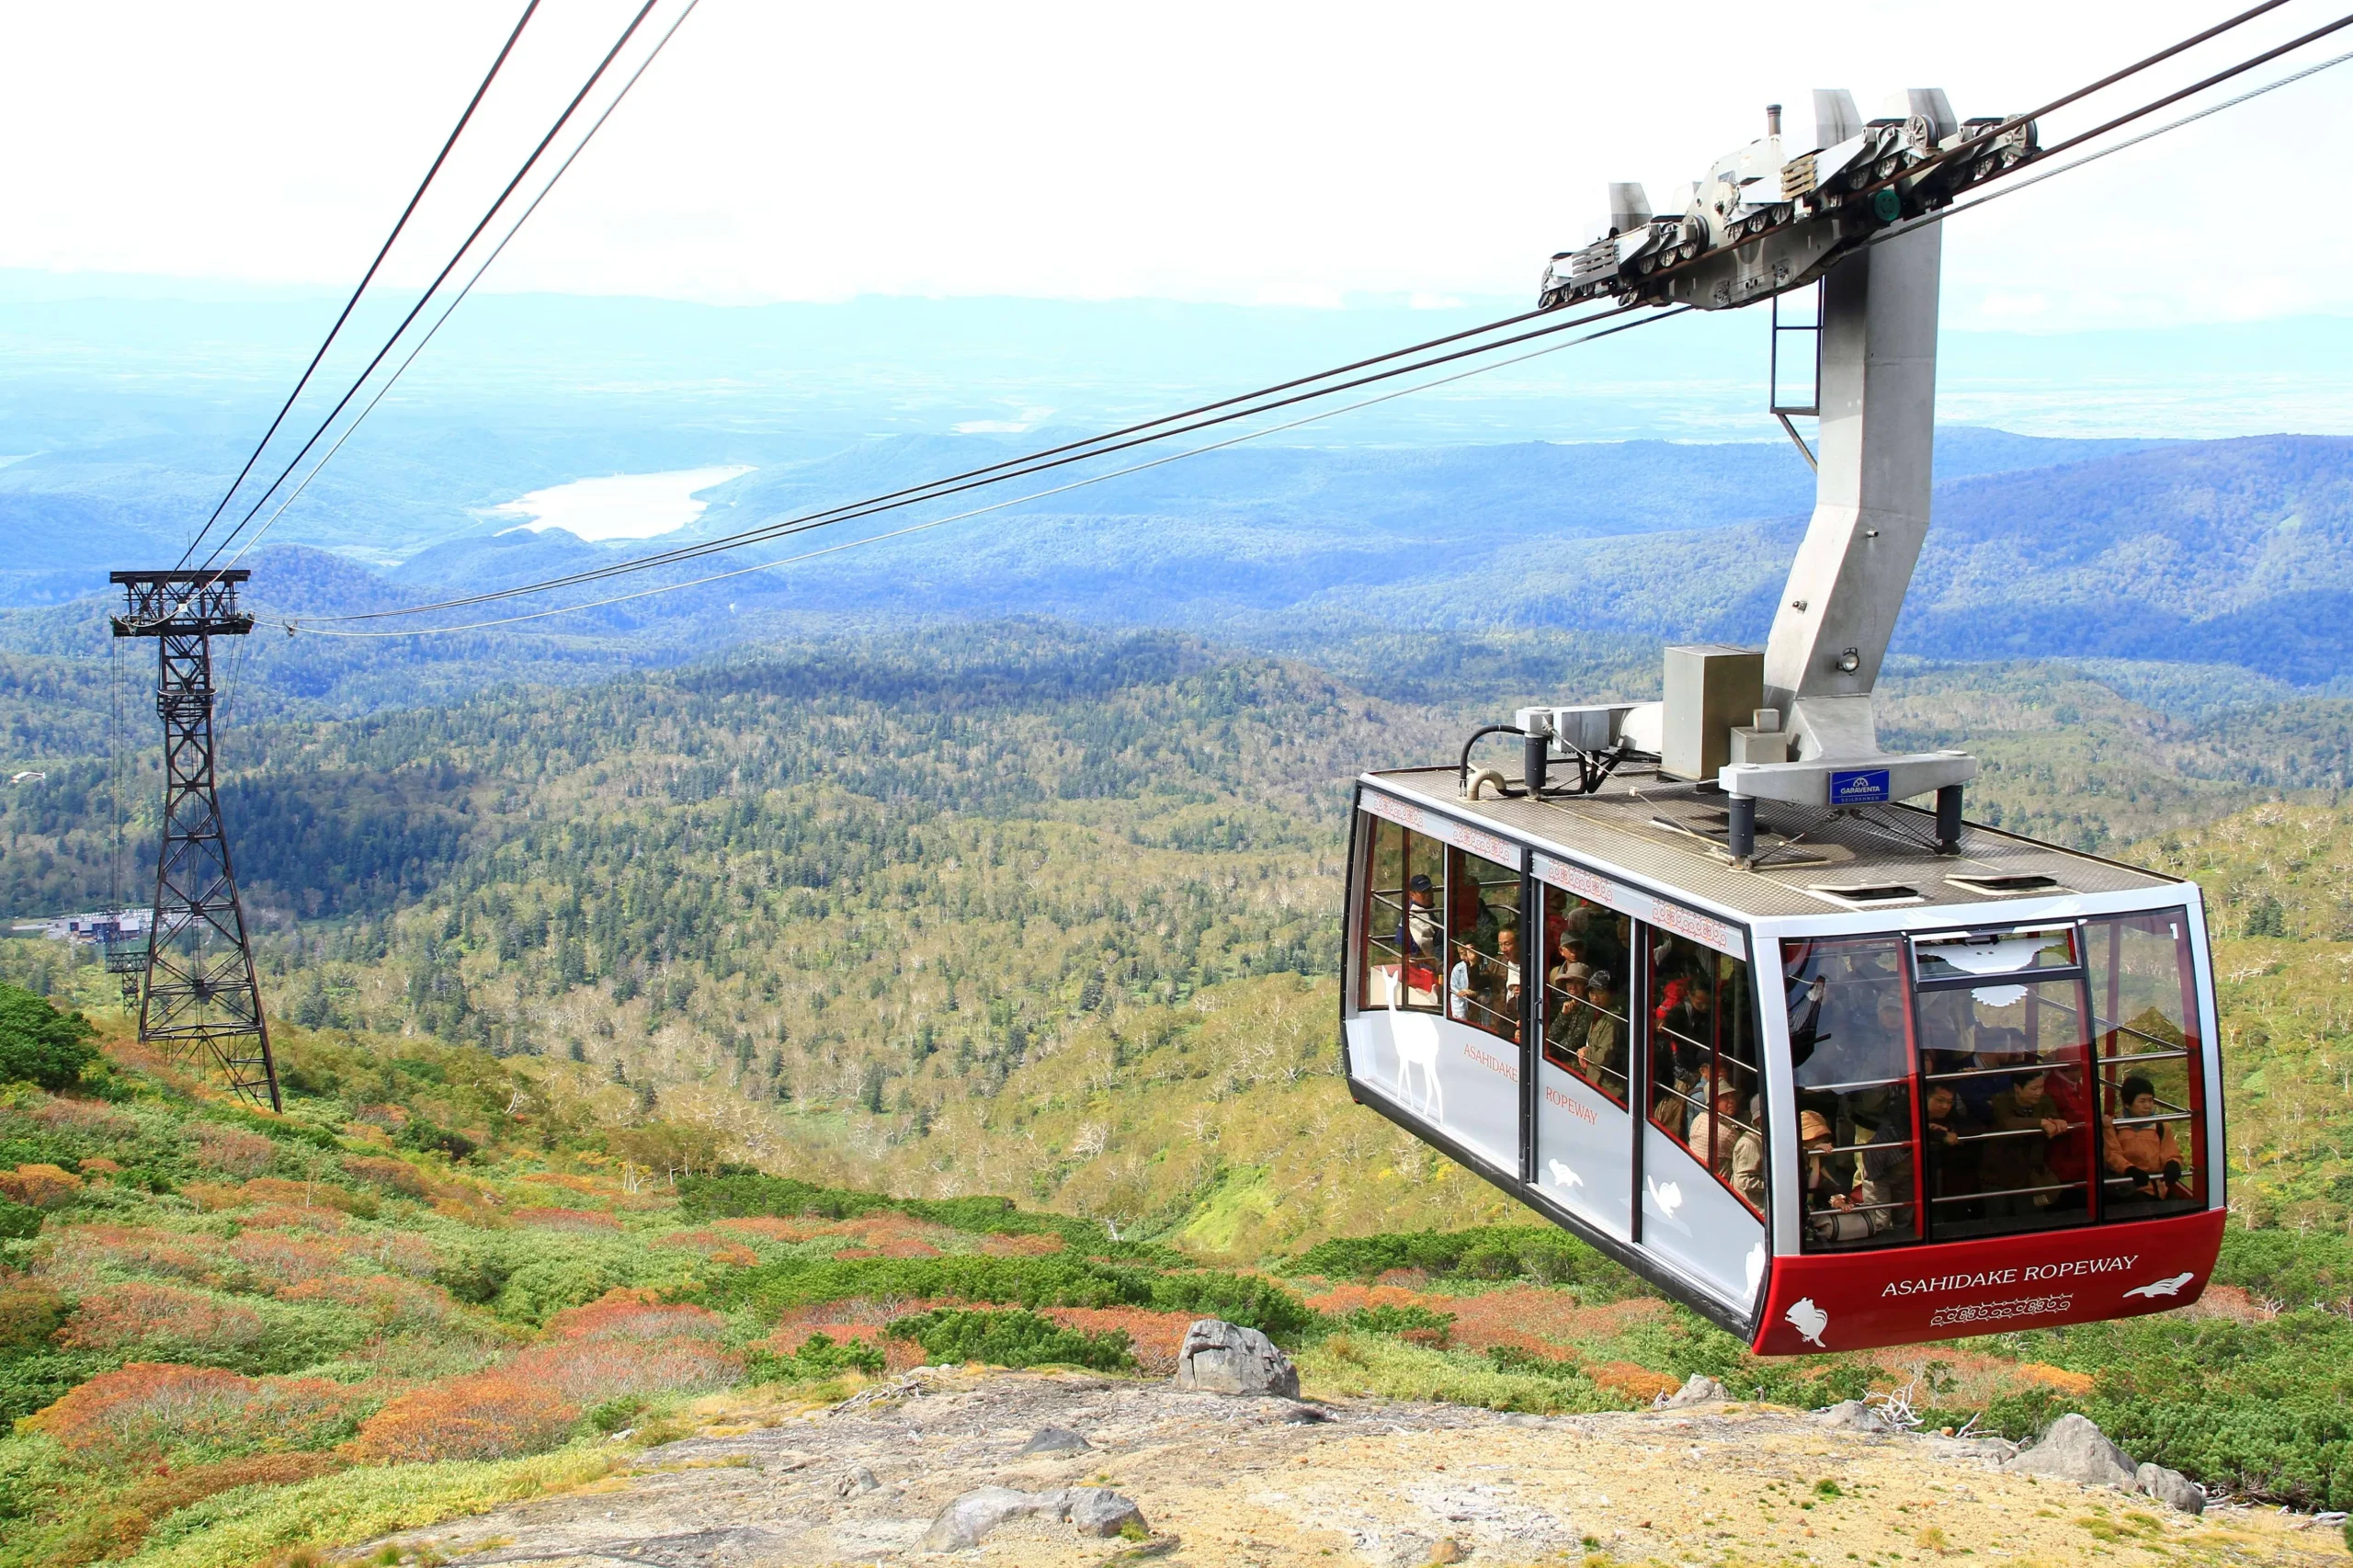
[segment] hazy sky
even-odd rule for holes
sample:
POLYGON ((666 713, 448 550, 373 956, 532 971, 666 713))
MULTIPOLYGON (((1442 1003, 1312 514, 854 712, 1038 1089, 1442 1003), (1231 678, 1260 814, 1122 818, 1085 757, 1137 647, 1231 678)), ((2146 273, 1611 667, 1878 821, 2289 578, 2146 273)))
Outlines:
MULTIPOLYGON (((1810 86, 1850 85, 1868 114, 1896 86, 1941 84, 1962 116, 2018 111, 2224 15, 2222 0, 2059 0, 2012 9, 1894 1, 1805 6, 1313 4, 824 6, 706 0, 484 286, 741 301, 908 292, 1331 302, 1351 293, 1528 296, 1549 253, 1592 237, 1607 178, 1643 178, 1657 202, 1760 129, 1767 100, 1789 105, 1791 150, 1810 144, 1810 86)), ((520 8, 519 0, 403 0, 400 5, 0 1, 0 129, 13 153, 0 266, 347 286, 364 265, 520 8)), ((2064 329, 2339 311, 2353 208, 2323 199, 2353 86, 2353 64, 1998 205, 1948 230, 1947 324, 2064 329)), ((635 7, 631 0, 545 0, 493 101, 416 226, 399 275, 426 277, 635 7)), ((2169 87, 2330 18, 2316 0, 2300 0, 2149 79, 2169 87)), ((2052 119, 2045 139, 2097 122, 2081 108, 2052 119)), ((2097 104, 2127 108, 2147 89, 2119 89, 2097 104)), ((648 38, 684 3, 660 0, 648 38)), ((2351 32, 2299 59, 2353 48, 2351 32)))

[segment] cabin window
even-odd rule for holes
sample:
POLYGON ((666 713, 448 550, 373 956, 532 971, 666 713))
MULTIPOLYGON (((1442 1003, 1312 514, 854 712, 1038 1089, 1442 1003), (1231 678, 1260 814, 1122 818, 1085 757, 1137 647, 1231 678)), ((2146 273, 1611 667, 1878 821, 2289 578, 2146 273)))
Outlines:
POLYGON ((1649 1008, 1652 1122, 1682 1143, 1752 1210, 1762 1216, 1766 1204, 1768 1156, 1758 1046, 1746 962, 1683 937, 1650 927, 1646 994, 1649 1008))
POLYGON ((2187 911, 2178 909, 2086 922, 2086 957, 2090 969, 2097 1061, 2101 1161, 2101 1205, 2104 1217, 2120 1220, 2203 1209, 2206 1203, 2202 1076, 2187 911))
POLYGON ((1503 866, 1461 849, 1448 851, 1447 1012, 1450 1018, 1516 1042, 1519 1039, 1523 964, 1519 913, 1521 877, 1518 868, 1503 866))
POLYGON ((1785 941, 1783 963, 1799 1131, 1799 1179, 1806 1250, 1841 1250, 1918 1240, 1914 1083, 1915 1051, 1900 937, 1881 937, 1785 941))
POLYGON ((1629 1103, 1627 1072, 1630 1038, 1626 999, 1632 944, 1632 922, 1628 916, 1548 884, 1542 888, 1544 989, 1541 1025, 1544 1059, 1586 1082, 1621 1107, 1629 1103))
POLYGON ((1369 842, 1358 1006, 1437 1011, 1440 1006, 1444 957, 1442 895, 1446 881, 1445 846, 1438 839, 1411 832, 1396 824, 1368 815, 1363 818, 1369 842))

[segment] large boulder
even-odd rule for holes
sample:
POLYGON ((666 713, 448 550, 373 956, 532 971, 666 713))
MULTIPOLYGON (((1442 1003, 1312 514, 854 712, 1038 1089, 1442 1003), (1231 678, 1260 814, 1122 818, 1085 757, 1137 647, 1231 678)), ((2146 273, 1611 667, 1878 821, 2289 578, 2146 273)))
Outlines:
POLYGON ((1677 1409, 1704 1404, 1722 1403, 1727 1397, 1727 1391, 1720 1381, 1703 1374, 1693 1373, 1677 1392, 1662 1397, 1658 1402, 1658 1408, 1677 1409))
POLYGON ((1081 1534, 1107 1538, 1119 1535, 1131 1523, 1139 1534, 1147 1528, 1139 1506, 1122 1494, 1107 1488, 1081 1487, 1067 1490, 1067 1517, 1081 1534))
POLYGON ((2087 1418, 2073 1412, 2057 1419, 2038 1443, 2017 1455, 2003 1467, 2006 1471, 2069 1482, 2086 1486, 2105 1486, 2129 1492, 2136 1487, 2136 1471, 2133 1460, 2111 1441, 2087 1418))
POLYGON ((1877 1409, 1861 1400, 1847 1400, 1822 1410, 1812 1413, 1810 1419, 1817 1425, 1836 1429, 1875 1434, 1886 1434, 1894 1430, 1877 1409))
POLYGON ((2203 1489, 2178 1471, 2149 1462, 2138 1465, 2135 1474, 2135 1489, 2179 1511, 2201 1515, 2208 1500, 2203 1489))
POLYGON ((1298 1399, 1300 1388, 1298 1371, 1288 1357, 1259 1331, 1212 1319, 1193 1322, 1187 1331, 1179 1354, 1176 1381, 1179 1388, 1228 1395, 1272 1395, 1298 1399))
POLYGON ((1077 1487, 1034 1493, 990 1485, 960 1495, 934 1521, 920 1542, 923 1551, 942 1552, 977 1549, 989 1532, 1008 1519, 1042 1515, 1072 1522, 1081 1534, 1101 1537, 1118 1536, 1131 1520, 1139 1530, 1146 1528, 1141 1510, 1132 1500, 1104 1487, 1077 1487))

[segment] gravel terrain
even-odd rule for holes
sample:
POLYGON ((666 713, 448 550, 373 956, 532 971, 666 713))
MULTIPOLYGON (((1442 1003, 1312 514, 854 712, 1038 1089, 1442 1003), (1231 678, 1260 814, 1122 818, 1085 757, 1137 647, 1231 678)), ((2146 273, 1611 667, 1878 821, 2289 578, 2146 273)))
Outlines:
POLYGON ((1618 1415, 1531 1417, 1444 1405, 1228 1397, 1086 1375, 921 1369, 826 1409, 763 1408, 726 1395, 700 1408, 701 1435, 647 1449, 593 1486, 351 1549, 347 1562, 393 1545, 463 1563, 713 1568, 911 1562, 1068 1566, 1136 1562, 1209 1565, 1606 1562, 1885 1564, 1968 1556, 2011 1564, 2260 1563, 2283 1568, 2351 1561, 2336 1529, 2267 1510, 2222 1507, 2196 1519, 2141 1497, 1996 1471, 2008 1445, 1855 1430, 1796 1411, 1733 1403, 1618 1415), (1146 1538, 1088 1538, 1050 1508, 995 1526, 974 1551, 930 1553, 921 1545, 934 1520, 960 1496, 985 1486, 1044 1494, 1073 1487, 1109 1487, 1142 1507, 1146 1538))

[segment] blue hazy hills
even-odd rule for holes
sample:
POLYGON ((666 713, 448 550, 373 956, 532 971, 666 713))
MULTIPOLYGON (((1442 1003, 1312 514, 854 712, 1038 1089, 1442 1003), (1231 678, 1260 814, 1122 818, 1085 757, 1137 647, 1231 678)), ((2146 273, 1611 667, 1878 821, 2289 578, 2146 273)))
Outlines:
MULTIPOLYGON (((1761 637, 1811 499, 1811 472, 1758 414, 1762 326, 1739 316, 1681 322, 1302 431, 1054 494, 909 537, 467 643, 517 675, 545 673, 593 642, 598 663, 685 656, 754 636, 777 617, 1047 614, 1096 622, 1164 625, 1309 652, 1316 636, 1408 630, 1548 628, 1639 640, 1761 637)), ((1135 302, 886 301, 733 311, 646 301, 474 301, 252 559, 256 603, 294 618, 515 584, 797 516, 1503 314, 1514 301, 1313 312, 1135 302), (532 534, 490 508, 574 478, 722 465, 752 471, 710 491, 699 519, 649 544, 591 544, 555 529, 532 534)), ((2026 436, 1957 422, 1938 433, 1937 520, 1895 647, 1948 660, 2053 655, 2230 665, 2308 687, 2340 677, 2353 611, 2353 437, 2265 434, 2217 439, 2026 436)), ((107 569, 173 561, 313 343, 326 300, 76 295, 66 281, 0 278, 0 647, 92 653, 107 569)), ((2054 339, 1949 333, 1939 380, 1947 414, 2006 411, 2044 430, 2176 429, 2192 400, 2211 427, 2341 426, 2353 323, 2325 321, 2054 339)), ((927 520, 1160 455, 1147 448, 1109 461, 714 559, 672 581, 927 520)))

